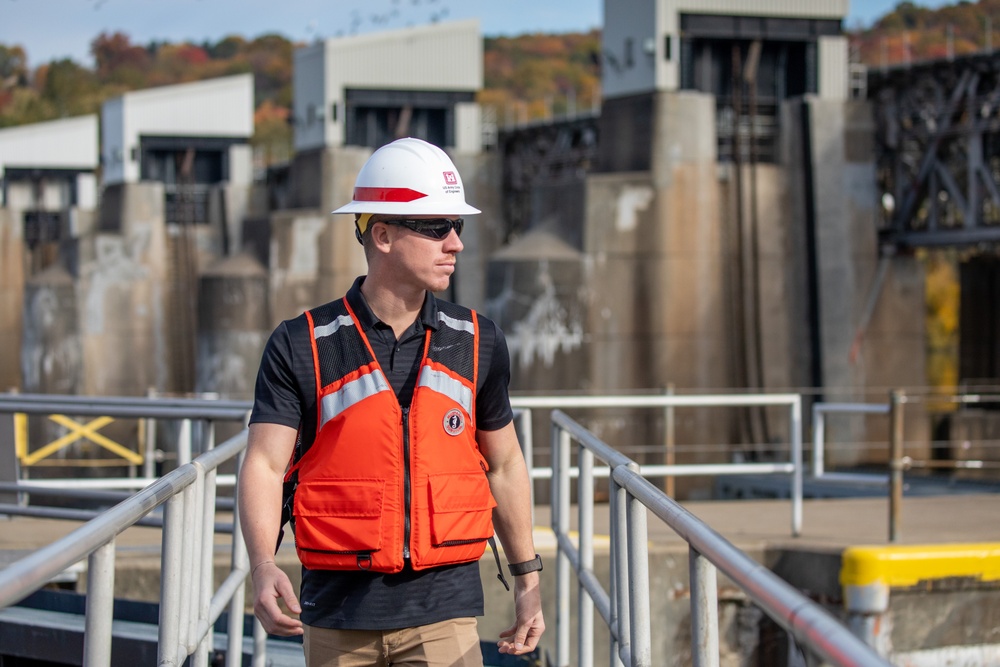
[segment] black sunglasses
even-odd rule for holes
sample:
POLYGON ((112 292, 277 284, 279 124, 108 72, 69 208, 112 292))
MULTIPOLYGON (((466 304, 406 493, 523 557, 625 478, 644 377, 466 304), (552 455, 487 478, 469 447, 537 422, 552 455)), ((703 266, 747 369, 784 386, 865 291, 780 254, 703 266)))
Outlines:
POLYGON ((462 218, 453 219, 443 218, 430 218, 428 219, 396 219, 382 220, 381 222, 388 224, 403 226, 417 233, 427 237, 440 240, 446 238, 453 228, 459 237, 463 231, 464 221, 462 218))

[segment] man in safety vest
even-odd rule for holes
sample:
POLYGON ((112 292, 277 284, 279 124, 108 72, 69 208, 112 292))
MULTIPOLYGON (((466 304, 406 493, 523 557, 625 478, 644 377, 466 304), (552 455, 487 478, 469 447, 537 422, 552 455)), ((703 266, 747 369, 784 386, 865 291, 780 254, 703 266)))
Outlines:
POLYGON ((303 635, 307 665, 483 665, 475 617, 484 613, 478 561, 497 533, 515 582, 516 622, 500 634, 499 652, 518 655, 534 650, 544 629, 538 573, 542 566, 532 540, 529 480, 514 428, 508 394, 509 356, 503 334, 490 319, 434 296, 448 287, 462 243, 463 216, 481 213, 466 203, 461 177, 445 151, 421 140, 406 137, 377 149, 358 173, 352 201, 333 212, 355 214, 356 236, 363 245, 369 269, 343 297, 280 324, 268 341, 258 375, 247 451, 239 481, 240 516, 250 557, 256 615, 271 635, 303 635), (303 567, 300 597, 272 558, 283 520, 283 504, 303 567), (279 597, 300 620, 283 612, 279 597))

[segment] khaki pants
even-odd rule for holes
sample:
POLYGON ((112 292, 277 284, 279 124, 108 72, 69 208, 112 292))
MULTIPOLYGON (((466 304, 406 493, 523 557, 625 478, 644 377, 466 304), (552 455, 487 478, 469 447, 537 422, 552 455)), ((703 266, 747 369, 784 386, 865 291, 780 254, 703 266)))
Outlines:
POLYGON ((399 630, 376 631, 354 630, 341 630, 304 626, 304 649, 307 667, 483 667, 476 618, 459 618, 437 623, 399 630))

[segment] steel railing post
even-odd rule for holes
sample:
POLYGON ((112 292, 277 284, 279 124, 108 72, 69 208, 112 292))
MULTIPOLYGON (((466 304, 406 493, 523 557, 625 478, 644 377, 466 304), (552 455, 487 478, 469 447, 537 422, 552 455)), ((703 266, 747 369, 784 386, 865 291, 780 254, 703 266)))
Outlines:
POLYGON ((177 467, 187 464, 191 461, 192 449, 192 423, 191 419, 181 419, 177 445, 177 467))
POLYGON ((201 552, 198 557, 201 562, 201 581, 197 596, 198 602, 197 625, 199 633, 204 626, 205 632, 198 645, 195 663, 195 667, 208 667, 209 656, 213 645, 213 629, 209 615, 212 593, 215 589, 214 572, 214 539, 216 492, 216 469, 211 469, 204 473, 204 484, 201 521, 202 523, 201 552))
MULTIPOLYGON (((581 445, 579 449, 578 505, 579 565, 580 574, 593 571, 594 557, 593 541, 594 523, 594 479, 593 475, 594 455, 590 450, 581 445)), ((578 666, 583 667, 592 667, 594 658, 594 601, 583 585, 583 579, 578 576, 578 666)))
POLYGON ((535 492, 534 485, 534 458, 533 435, 533 426, 532 409, 528 408, 521 410, 522 451, 528 473, 532 520, 532 525, 534 525, 535 492))
POLYGON ((184 498, 184 524, 185 528, 182 532, 182 568, 183 576, 180 581, 180 646, 182 650, 181 657, 189 656, 192 649, 193 625, 192 612, 196 606, 192 599, 195 593, 196 581, 200 582, 200 576, 196 576, 198 545, 201 532, 197 526, 197 514, 196 502, 199 497, 197 489, 201 481, 201 471, 198 467, 195 482, 187 487, 181 494, 184 498))
POLYGON ((111 663, 115 563, 115 539, 96 549, 88 558, 87 586, 84 643, 84 667, 109 667, 111 663))
MULTIPOLYGON (((673 404, 669 404, 664 407, 665 433, 665 465, 674 465, 676 461, 676 440, 675 409, 673 404)), ((666 494, 670 497, 675 497, 675 479, 673 475, 666 475, 664 482, 664 489, 666 494)), ((675 394, 675 388, 673 383, 668 383, 665 395, 669 398, 675 394)))
MULTIPOLYGON (((238 587, 230 601, 228 611, 226 667, 238 667, 242 666, 243 626, 243 620, 245 604, 245 584, 238 587)), ((249 560, 245 542, 242 537, 241 520, 239 509, 239 496, 240 490, 238 486, 234 489, 233 528, 231 550, 231 567, 234 571, 239 570, 243 571, 245 577, 249 570, 249 560)), ((245 450, 237 454, 235 470, 238 478, 245 454, 245 450)))
POLYGON ((260 621, 254 616, 253 623, 253 655, 251 663, 251 667, 266 667, 268 663, 266 657, 266 643, 267 635, 260 621))
POLYGON ((692 667, 719 667, 719 644, 717 579, 716 568, 705 557, 692 547, 689 547, 690 607, 692 642, 692 667))
POLYGON ((803 455, 801 397, 796 396, 790 407, 790 424, 792 448, 793 477, 792 482, 792 535, 796 537, 800 536, 802 528, 803 506, 803 455))
POLYGON ((163 667, 179 667, 179 652, 181 633, 181 586, 183 559, 183 543, 185 504, 185 494, 172 495, 166 502, 164 509, 164 525, 162 535, 162 543, 159 629, 158 638, 158 666, 163 667))
POLYGON ((612 474, 610 484, 610 511, 611 609, 618 619, 613 634, 617 635, 618 646, 616 651, 614 637, 611 642, 613 656, 618 660, 612 664, 620 664, 626 660, 631 661, 631 645, 629 609, 628 581, 627 516, 626 490, 619 485, 612 474))
POLYGON ((825 473, 825 413, 821 408, 822 403, 814 403, 812 407, 812 444, 813 442, 811 474, 814 478, 822 477, 825 473))
POLYGON ((569 468, 570 434, 553 424, 553 449, 555 465, 553 502, 556 513, 554 524, 557 542, 556 579, 556 664, 560 667, 568 667, 570 662, 570 561, 560 542, 561 538, 569 533, 570 490, 569 483, 569 468))
MULTIPOLYGON (((651 663, 651 640, 647 527, 646 507, 630 493, 626 495, 628 532, 628 553, 631 647, 631 667, 649 667, 651 663)), ((638 474, 638 465, 633 462, 628 464, 629 469, 638 474)))
POLYGON ((904 405, 906 401, 905 391, 897 389, 892 391, 890 395, 890 458, 889 533, 888 538, 890 542, 896 542, 899 537, 899 526, 903 495, 904 443, 904 405))

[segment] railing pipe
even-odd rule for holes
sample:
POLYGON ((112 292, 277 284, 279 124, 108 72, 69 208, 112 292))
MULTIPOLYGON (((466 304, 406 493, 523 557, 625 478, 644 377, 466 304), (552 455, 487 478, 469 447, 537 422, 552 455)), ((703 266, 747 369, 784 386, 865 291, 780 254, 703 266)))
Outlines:
POLYGON ((222 421, 243 421, 246 417, 246 410, 241 407, 212 406, 211 402, 202 401, 200 405, 189 407, 170 405, 127 403, 121 404, 67 401, 64 396, 51 397, 46 401, 24 400, 24 395, 0 395, 0 412, 32 414, 65 414, 75 416, 104 416, 135 419, 153 418, 158 419, 182 419, 195 418, 214 419, 222 421))
POLYGON ((198 607, 198 618, 199 624, 197 637, 201 637, 196 656, 196 667, 208 667, 209 655, 213 645, 213 624, 210 618, 210 610, 212 594, 215 590, 214 571, 214 513, 215 489, 214 482, 215 470, 209 470, 204 474, 205 478, 201 523, 202 531, 200 560, 201 566, 201 574, 200 597, 198 607), (203 622, 208 626, 205 630, 200 629, 203 622))
POLYGON ((84 667, 111 667, 111 660, 115 564, 115 539, 94 550, 88 558, 87 587, 84 640, 84 652, 83 663, 84 667))
POLYGON ((268 663, 266 659, 266 643, 267 635, 259 619, 254 616, 253 623, 253 655, 251 667, 267 667, 268 663))
MULTIPOLYGON (((191 580, 195 565, 194 562, 195 556, 198 552, 197 545, 200 541, 201 531, 198 527, 198 495, 197 490, 202 481, 201 468, 195 468, 197 475, 195 482, 181 493, 184 499, 184 528, 187 538, 181 542, 181 570, 183 578, 191 580)), ((193 626, 197 619, 192 619, 192 613, 194 592, 191 586, 181 585, 181 605, 180 609, 181 629, 181 639, 180 643, 184 656, 190 655, 193 648, 191 641, 194 631, 193 626)))
MULTIPOLYGON (((245 607, 245 582, 249 573, 249 559, 246 545, 242 537, 238 497, 241 489, 237 488, 234 493, 233 526, 233 538, 231 542, 231 562, 232 572, 219 591, 228 584, 230 579, 235 579, 237 583, 232 595, 221 599, 229 599, 229 613, 227 629, 227 644, 226 667, 240 667, 242 663, 243 616, 245 607)), ((236 474, 240 473, 245 455, 245 449, 236 456, 236 474)))
POLYGON ((611 591, 612 607, 617 617, 617 621, 612 627, 611 632, 613 637, 612 646, 614 650, 616 639, 618 646, 613 652, 619 663, 631 664, 631 640, 628 584, 629 578, 626 536, 622 529, 627 523, 626 490, 612 477, 609 483, 610 492, 611 540, 611 591))
POLYGON ((761 564, 754 561, 678 504, 665 496, 653 485, 634 471, 619 467, 614 472, 615 477, 624 487, 737 585, 745 591, 755 603, 780 625, 791 633, 799 644, 809 645, 818 656, 834 665, 848 665, 889 667, 889 665, 832 616, 761 564))
POLYGON ((694 548, 689 547, 689 570, 691 592, 690 597, 690 608, 692 643, 692 667, 719 667, 718 593, 716 568, 694 548))
POLYGON ((903 496, 904 450, 903 442, 904 438, 904 405, 906 401, 905 391, 896 389, 892 391, 890 397, 890 445, 891 449, 890 458, 889 529, 888 542, 897 542, 899 535, 899 527, 903 496))
POLYGON ((861 403, 838 403, 834 402, 826 403, 821 403, 812 404, 812 440, 813 444, 811 473, 813 477, 822 477, 825 473, 825 416, 832 413, 851 414, 887 414, 889 410, 889 404, 861 403))
POLYGON ((593 535, 594 517, 594 455, 584 447, 579 447, 579 455, 580 475, 578 481, 578 528, 579 558, 578 623, 578 666, 583 667, 592 667, 594 658, 594 603, 591 595, 586 594, 583 575, 592 574, 594 562, 593 535))
MULTIPOLYGON (((556 600, 557 604, 556 625, 556 663, 558 667, 567 667, 570 663, 570 565, 566 547, 557 542, 556 579, 556 600)), ((570 437, 568 432, 553 427, 555 460, 556 486, 553 500, 556 504, 555 523, 554 529, 560 537, 568 534, 569 526, 570 490, 568 472, 570 445, 570 437)))
POLYGON ((138 519, 168 499, 171 494, 191 483, 196 475, 192 467, 174 471, 135 496, 123 502, 57 541, 0 570, 0 607, 8 606, 37 590, 36 581, 48 581, 75 563, 83 559, 123 529, 135 523, 138 519))
POLYGON ((825 472, 825 458, 824 451, 825 429, 825 411, 817 409, 821 404, 817 403, 812 405, 812 454, 811 475, 815 478, 822 477, 825 472))
MULTIPOLYGON (((669 466, 675 464, 676 440, 675 409, 673 405, 669 405, 664 408, 664 426, 665 456, 664 463, 669 466)), ((664 490, 667 495, 671 497, 675 497, 675 478, 671 475, 667 475, 664 481, 664 490)), ((668 383, 666 390, 666 396, 672 396, 675 392, 675 388, 673 383, 668 383)))
POLYGON ((180 425, 177 443, 177 466, 186 464, 191 461, 192 453, 192 419, 182 419, 180 425))
MULTIPOLYGON (((646 507, 630 493, 625 497, 628 510, 627 529, 631 631, 632 667, 647 667, 651 665, 651 624, 649 590, 648 557, 648 541, 646 507)), ((638 467, 632 462, 633 469, 638 467)))
POLYGON ((521 424, 521 440, 522 452, 525 463, 529 473, 529 488, 532 517, 532 525, 534 525, 535 492, 532 474, 534 466, 533 426, 532 410, 523 410, 520 418, 521 424))
POLYGON ((183 552, 182 543, 184 527, 184 494, 172 496, 167 502, 164 510, 165 522, 162 539, 160 609, 158 640, 158 667, 179 667, 179 650, 181 635, 181 591, 183 552))
POLYGON ((803 466, 801 398, 796 396, 789 409, 790 413, 790 426, 792 446, 792 535, 796 537, 801 536, 803 516, 803 466))
POLYGON ((575 408, 612 408, 616 407, 637 408, 645 407, 654 408, 665 407, 671 405, 675 407, 723 407, 746 406, 786 405, 798 398, 799 394, 784 393, 780 394, 721 394, 708 396, 696 395, 592 396, 511 396, 511 405, 516 408, 550 408, 554 409, 575 408))

